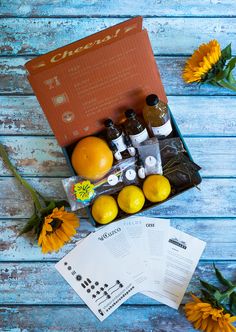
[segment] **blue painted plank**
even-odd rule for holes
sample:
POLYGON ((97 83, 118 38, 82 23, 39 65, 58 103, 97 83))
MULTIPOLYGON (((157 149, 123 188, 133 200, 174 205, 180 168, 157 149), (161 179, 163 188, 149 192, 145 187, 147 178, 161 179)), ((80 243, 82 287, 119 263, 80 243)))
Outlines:
MULTIPOLYGON (((156 60, 160 70, 161 76, 165 89, 167 95, 235 95, 236 93, 229 90, 208 85, 200 86, 184 84, 181 76, 182 70, 187 58, 185 57, 173 57, 170 56, 166 57, 158 57, 156 60)), ((2 57, 0 60, 0 94, 33 94, 32 90, 26 77, 27 75, 23 65, 31 58, 25 57, 2 57)))
MULTIPOLYGON (((0 289, 1 293, 0 304, 8 305, 9 304, 16 304, 53 305, 57 304, 68 305, 83 304, 83 302, 77 294, 57 271, 54 266, 56 264, 51 262, 17 263, 1 263, 0 271, 1 279, 0 289)), ((212 262, 200 262, 196 270, 190 283, 182 303, 186 303, 190 300, 190 291, 199 296, 200 294, 200 285, 199 278, 211 283, 218 285, 216 278, 214 275, 212 262)), ((216 262, 216 266, 220 269, 224 276, 230 280, 235 281, 235 275, 236 261, 229 261, 227 262, 216 262)), ((141 305, 160 304, 157 302, 141 294, 137 294, 126 301, 126 304, 141 305)))
MULTIPOLYGON (((74 18, 31 18, 27 19, 21 18, 7 18, 0 21, 0 55, 28 55, 43 54, 52 50, 70 43, 125 20, 124 18, 82 18, 78 19, 74 18)), ((232 46, 233 52, 236 52, 236 42, 235 38, 236 26, 236 18, 146 18, 144 21, 144 26, 148 31, 154 54, 159 55, 185 54, 189 55, 202 43, 207 42, 212 39, 217 39, 223 47, 232 42, 232 46)))
POLYGON ((194 330, 184 316, 182 310, 180 312, 163 306, 142 307, 126 306, 122 306, 103 322, 99 322, 89 309, 84 307, 78 306, 67 307, 63 306, 52 306, 40 307, 34 306, 29 308, 28 306, 9 306, 4 307, 0 307, 0 327, 3 331, 14 332, 31 332, 29 331, 39 332, 43 331, 46 332, 59 331, 68 332, 77 331, 81 332, 85 331, 94 332, 139 332, 143 331, 148 332, 194 332, 194 330))
MULTIPOLYGON (((206 248, 202 256, 202 260, 236 260, 236 255, 235 251, 236 245, 236 219, 228 218, 175 218, 171 218, 171 225, 176 228, 207 242, 206 248)), ((0 219, 0 232, 1 236, 0 249, 1 254, 0 259, 2 261, 48 261, 46 260, 55 261, 61 259, 64 255, 74 248, 77 241, 87 236, 94 229, 86 219, 81 219, 81 225, 77 232, 76 236, 57 253, 48 254, 46 255, 41 253, 41 249, 37 245, 32 236, 28 235, 17 237, 20 231, 27 220, 25 219, 0 219)))
MULTIPOLYGON (((62 153, 61 149, 54 138, 46 137, 30 137, 26 136, 20 137, 4 137, 0 137, 0 143, 3 143, 9 153, 9 157, 22 175, 29 176, 43 176, 66 177, 70 176, 71 174, 70 170, 62 153)), ((202 167, 202 176, 210 176, 214 177, 218 176, 231 177, 236 177, 236 154, 232 153, 232 151, 236 151, 236 137, 232 138, 201 138, 186 138, 185 140, 195 162, 202 167), (214 149, 210 148, 214 145, 214 149), (230 146, 230 150, 226 148, 230 146)), ((10 171, 3 164, 0 157, 0 176, 7 176, 11 175, 10 171)))
MULTIPOLYGON (((228 96, 169 96, 168 98, 170 107, 183 136, 236 136, 236 102, 234 97, 228 96)), ((52 135, 52 132, 42 110, 34 96, 0 96, 0 135, 52 135)))
MULTIPOLYGON (((236 178, 229 179, 225 178, 205 178, 199 187, 201 191, 194 188, 187 191, 178 196, 147 211, 150 216, 167 217, 236 217, 236 208, 235 204, 236 198, 236 178)), ((11 178, 1 178, 0 181, 1 188, 0 195, 0 218, 26 218, 31 216, 33 212, 33 207, 29 196, 16 180, 11 178)), ((29 181, 36 189, 47 197, 62 198, 66 198, 62 188, 61 179, 57 178, 28 178, 29 181)))
POLYGON ((0 16, 5 16, 10 17, 14 16, 19 17, 36 17, 71 16, 126 16, 142 15, 155 16, 201 16, 232 16, 235 11, 235 2, 231 0, 218 1, 220 0, 200 0, 196 2, 195 0, 157 0, 121 1, 117 2, 102 0, 94 0, 96 1, 86 0, 82 1, 70 0, 53 1, 53 5, 49 0, 44 1, 34 0, 23 2, 20 0, 15 0, 14 2, 10 2, 7 0, 1 0, 1 11, 0 16))

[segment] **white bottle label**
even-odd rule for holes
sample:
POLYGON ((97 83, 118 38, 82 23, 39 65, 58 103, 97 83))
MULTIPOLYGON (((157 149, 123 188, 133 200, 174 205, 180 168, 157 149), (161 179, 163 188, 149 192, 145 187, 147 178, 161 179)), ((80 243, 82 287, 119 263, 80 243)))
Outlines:
POLYGON ((152 127, 153 134, 157 136, 167 136, 171 133, 172 129, 171 121, 169 119, 164 125, 157 127, 152 127))
POLYGON ((134 147, 137 147, 139 143, 140 143, 148 139, 149 138, 148 133, 146 129, 144 129, 141 133, 134 135, 129 135, 130 138, 134 147))
POLYGON ((122 152, 126 150, 127 148, 124 142, 123 135, 121 135, 116 139, 112 140, 112 141, 116 146, 119 152, 122 152))

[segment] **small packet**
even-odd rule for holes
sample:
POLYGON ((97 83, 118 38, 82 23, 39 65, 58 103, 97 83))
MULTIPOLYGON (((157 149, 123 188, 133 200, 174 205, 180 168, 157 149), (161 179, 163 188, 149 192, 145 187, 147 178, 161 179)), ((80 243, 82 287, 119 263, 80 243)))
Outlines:
POLYGON ((138 184, 138 179, 136 170, 135 159, 134 157, 123 160, 114 165, 105 177, 97 181, 92 181, 78 176, 74 176, 61 180, 68 199, 72 211, 80 209, 90 205, 92 203, 96 196, 103 194, 113 194, 122 189, 125 185, 134 184, 138 184))
POLYGON ((176 156, 172 157, 165 165, 163 169, 164 176, 168 178, 171 184, 177 188, 181 189, 191 184, 196 186, 199 182, 199 176, 198 171, 202 168, 188 158, 185 154, 181 152, 176 156))
POLYGON ((162 165, 165 165, 172 157, 176 156, 180 153, 182 152, 186 152, 186 151, 180 138, 178 137, 174 137, 176 138, 170 138, 164 139, 159 141, 161 157, 162 161, 162 165))
POLYGON ((145 171, 145 175, 156 174, 162 174, 162 164, 160 152, 159 143, 158 139, 155 137, 152 138, 147 140, 143 142, 137 146, 139 157, 141 160, 145 171))

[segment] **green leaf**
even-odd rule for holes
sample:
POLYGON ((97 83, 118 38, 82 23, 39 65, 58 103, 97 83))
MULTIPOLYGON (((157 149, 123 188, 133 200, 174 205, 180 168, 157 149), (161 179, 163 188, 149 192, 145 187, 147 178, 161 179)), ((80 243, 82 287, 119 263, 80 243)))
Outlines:
POLYGON ((45 216, 51 213, 52 211, 56 206, 55 201, 50 201, 48 205, 44 208, 40 210, 41 215, 44 216, 45 216))
POLYGON ((40 221, 37 215, 35 214, 34 213, 23 228, 19 234, 19 236, 30 231, 38 225, 40 221))
POLYGON ((231 43, 225 47, 221 52, 221 58, 224 60, 228 60, 232 57, 231 44, 231 43))
POLYGON ((222 274, 219 270, 219 269, 216 268, 215 264, 213 264, 215 271, 216 276, 220 283, 226 286, 231 287, 233 284, 228 280, 224 278, 222 274))
POLYGON ((219 289, 213 285, 210 284, 202 280, 200 280, 200 282, 204 288, 205 287, 210 293, 214 294, 216 291, 219 291, 219 289))
POLYGON ((236 292, 233 292, 230 296, 230 303, 229 301, 230 308, 234 315, 236 315, 236 292))

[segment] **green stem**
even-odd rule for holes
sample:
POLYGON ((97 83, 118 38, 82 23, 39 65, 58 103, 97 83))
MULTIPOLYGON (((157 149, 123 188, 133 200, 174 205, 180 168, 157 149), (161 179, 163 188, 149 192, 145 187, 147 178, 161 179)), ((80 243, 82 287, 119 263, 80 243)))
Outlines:
POLYGON ((222 87, 229 89, 236 92, 236 86, 230 83, 229 82, 224 80, 220 80, 220 81, 215 82, 222 87))
POLYGON ((27 181, 22 178, 16 170, 15 168, 10 161, 6 152, 2 144, 0 144, 0 155, 2 158, 4 162, 15 177, 30 193, 33 200, 37 209, 40 210, 42 208, 36 192, 30 185, 27 181))

